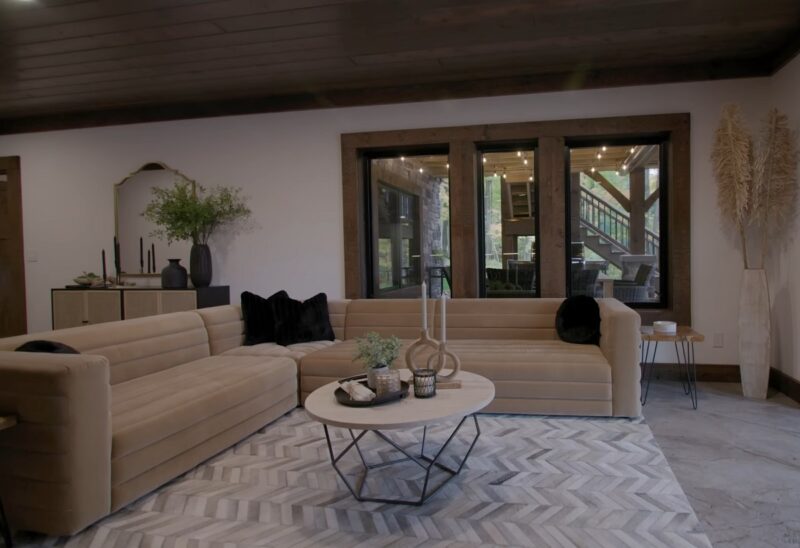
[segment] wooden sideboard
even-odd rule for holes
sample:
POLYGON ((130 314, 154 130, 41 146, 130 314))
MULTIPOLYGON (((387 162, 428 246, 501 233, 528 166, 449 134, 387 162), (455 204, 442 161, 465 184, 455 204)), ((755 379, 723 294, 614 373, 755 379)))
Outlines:
POLYGON ((175 289, 114 287, 110 288, 92 288, 72 287, 51 289, 51 293, 53 330, 120 320, 229 304, 230 300, 229 286, 211 286, 203 288, 175 289))

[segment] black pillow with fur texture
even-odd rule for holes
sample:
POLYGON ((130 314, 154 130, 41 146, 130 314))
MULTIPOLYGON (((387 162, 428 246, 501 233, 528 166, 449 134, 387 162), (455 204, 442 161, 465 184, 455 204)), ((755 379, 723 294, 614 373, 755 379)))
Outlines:
POLYGON ((600 338, 600 314, 599 307, 595 299, 588 296, 579 295, 566 298, 559 307, 556 317, 556 328, 559 338, 566 342, 580 344, 599 344, 600 338))
POLYGON ((245 291, 241 295, 241 306, 245 329, 244 345, 249 346, 264 343, 275 342, 275 326, 276 320, 274 314, 273 301, 278 298, 288 298, 286 291, 282 290, 275 293, 266 299, 253 293, 245 291))
POLYGON ((80 354, 77 350, 61 342, 44 340, 31 340, 16 348, 15 351, 20 352, 36 352, 45 353, 68 354, 80 354))
POLYGON ((325 340, 334 341, 335 335, 330 321, 326 293, 320 293, 303 302, 292 299, 287 296, 275 298, 272 302, 276 321, 275 327, 276 343, 285 346, 298 343, 325 340))

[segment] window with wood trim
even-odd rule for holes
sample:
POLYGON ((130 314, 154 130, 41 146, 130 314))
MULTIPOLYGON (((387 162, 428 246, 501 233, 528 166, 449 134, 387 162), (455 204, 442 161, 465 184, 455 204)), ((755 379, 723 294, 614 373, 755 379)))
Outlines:
MULTIPOLYGON (((342 134, 345 280, 347 298, 418 295, 418 280, 426 279, 424 212, 420 216, 420 266, 414 266, 415 253, 411 240, 396 249, 388 242, 384 243, 384 256, 393 258, 391 288, 384 294, 378 293, 380 267, 375 258, 379 251, 373 210, 378 186, 372 181, 369 167, 376 158, 398 157, 403 150, 427 155, 438 153, 446 157, 448 200, 447 223, 441 222, 443 271, 449 276, 441 285, 455 297, 478 297, 486 294, 486 246, 484 230, 482 152, 509 148, 521 143, 536 143, 536 159, 532 175, 535 183, 535 232, 509 233, 498 253, 514 253, 517 261, 536 264, 534 289, 540 297, 562 297, 574 292, 572 280, 572 258, 603 261, 589 251, 585 238, 582 250, 572 245, 573 234, 580 235, 580 202, 573 206, 570 200, 579 199, 582 187, 592 191, 618 212, 620 218, 599 220, 603 206, 586 195, 584 220, 595 219, 595 226, 612 232, 614 223, 623 227, 617 234, 630 255, 655 255, 657 264, 646 277, 635 264, 626 275, 624 266, 606 267, 605 276, 621 287, 626 277, 647 278, 641 299, 622 298, 637 308, 645 324, 659 319, 691 323, 690 250, 690 118, 688 114, 658 115, 484 125, 342 134), (631 165, 643 161, 642 170, 617 177, 616 170, 605 167, 594 172, 604 177, 591 177, 580 170, 575 186, 571 149, 590 149, 595 158, 601 146, 627 146, 628 154, 648 154, 643 160, 630 159, 631 165), (393 273, 404 264, 422 274, 409 273, 405 283, 393 273), (611 184, 619 193, 604 188, 603 178, 611 184), (579 225, 572 227, 576 219, 570 213, 577 208, 579 225), (445 246, 444 232, 450 236, 445 246)), ((388 185, 403 190, 403 186, 384 181, 388 185)), ((420 198, 421 211, 425 211, 425 200, 420 198)), ((614 285, 606 281, 613 295, 614 285)), ((603 214, 610 218, 610 208, 603 214)), ((388 257, 384 269, 388 272, 388 257)))

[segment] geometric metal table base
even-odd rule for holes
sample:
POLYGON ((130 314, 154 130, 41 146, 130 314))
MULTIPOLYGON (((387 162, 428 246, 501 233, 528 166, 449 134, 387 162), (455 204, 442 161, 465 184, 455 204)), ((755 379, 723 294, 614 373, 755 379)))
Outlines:
POLYGON ((444 444, 432 458, 425 454, 425 445, 427 433, 427 426, 424 427, 422 442, 419 455, 412 455, 407 449, 402 447, 378 430, 363 430, 356 436, 352 429, 348 429, 352 440, 342 452, 335 456, 327 425, 323 424, 332 465, 357 501, 412 505, 419 506, 436 493, 454 477, 459 474, 476 443, 480 435, 480 429, 476 415, 472 414, 462 418, 444 444), (395 464, 410 461, 414 462, 426 472, 420 497, 414 499, 386 498, 370 496, 364 496, 363 491, 369 472, 375 469, 382 468, 395 464), (458 467, 454 469, 439 462, 440 457, 466 421, 471 415, 475 426, 475 435, 466 453, 459 463, 458 467), (368 432, 372 432, 382 440, 404 455, 404 457, 386 462, 371 464, 367 462, 359 446, 359 442, 368 432), (357 451, 363 468, 354 487, 338 466, 339 460, 353 448, 357 451), (448 475, 441 483, 429 490, 431 470, 435 467, 448 475))
MULTIPOLYGON (((694 340, 683 339, 674 342, 679 372, 684 393, 690 396, 693 407, 696 411, 698 405, 697 380, 694 345, 694 340)), ((641 361, 643 369, 642 376, 641 404, 646 405, 650 385, 655 367, 655 360, 659 341, 645 340, 642 345, 642 356, 641 361), (651 341, 655 343, 651 359, 650 352, 651 341)))

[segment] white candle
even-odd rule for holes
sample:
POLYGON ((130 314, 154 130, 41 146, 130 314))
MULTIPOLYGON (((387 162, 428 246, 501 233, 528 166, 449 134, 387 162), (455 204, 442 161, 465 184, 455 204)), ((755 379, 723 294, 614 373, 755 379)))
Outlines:
POLYGON ((427 319, 427 286, 425 281, 423 281, 421 286, 422 288, 422 297, 421 301, 422 305, 422 327, 423 331, 427 332, 428 328, 427 319))
POLYGON ((442 293, 441 300, 441 341, 442 343, 446 342, 446 295, 442 293))

